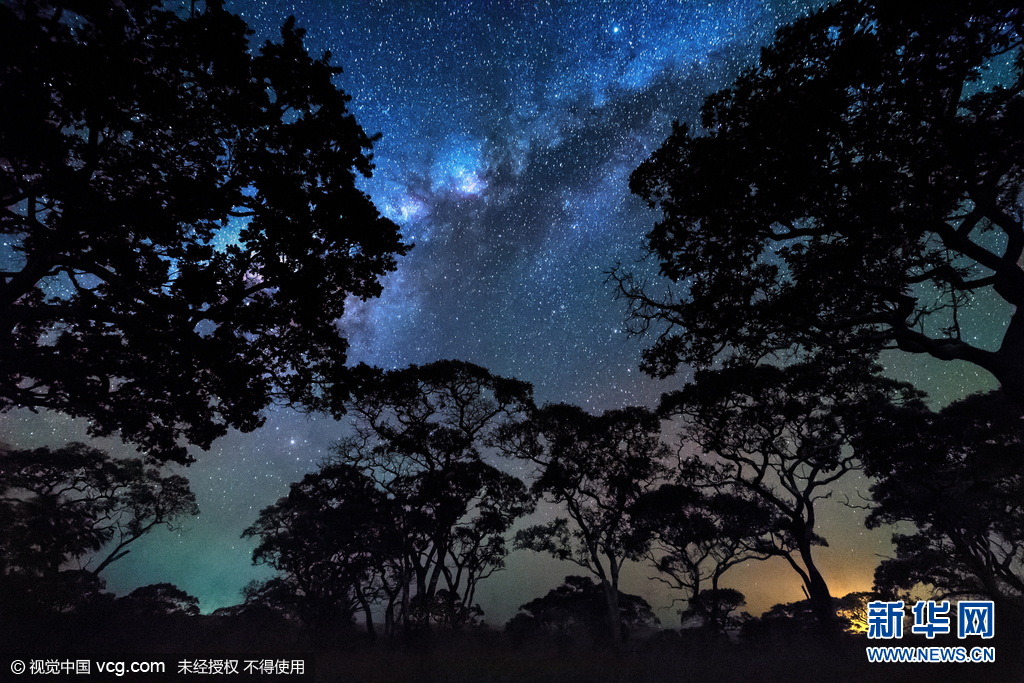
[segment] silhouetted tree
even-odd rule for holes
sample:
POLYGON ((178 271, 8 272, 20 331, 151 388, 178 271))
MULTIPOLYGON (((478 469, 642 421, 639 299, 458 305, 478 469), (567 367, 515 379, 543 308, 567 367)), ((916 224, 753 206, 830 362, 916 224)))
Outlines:
POLYGON ((921 406, 890 409, 873 417, 857 444, 867 472, 878 480, 871 487, 872 506, 867 521, 868 528, 908 521, 918 527, 915 534, 895 534, 896 556, 882 561, 876 571, 876 589, 890 595, 926 583, 942 597, 982 595, 1010 607, 1013 603, 1024 614, 1024 461, 1020 455, 1024 446, 1024 427, 1019 406, 1002 392, 972 395, 935 413, 921 406))
POLYGON ((260 542, 253 552, 253 564, 268 564, 281 574, 263 584, 250 586, 247 601, 265 603, 286 614, 293 613, 315 631, 350 624, 357 610, 362 610, 370 637, 375 635, 372 607, 389 582, 395 582, 394 572, 401 553, 401 538, 392 522, 396 511, 385 494, 378 490, 373 480, 354 467, 337 463, 328 463, 291 486, 289 495, 262 510, 257 521, 243 532, 243 537, 258 537, 260 542))
MULTIPOLYGON (((544 596, 519 606, 519 612, 505 625, 505 632, 515 641, 519 642, 537 636, 549 637, 554 636, 571 637, 576 634, 587 634, 595 643, 613 639, 607 616, 607 603, 603 589, 590 578, 581 576, 567 576, 562 585, 551 590, 544 596)), ((619 609, 619 620, 625 632, 634 632, 655 626, 658 622, 647 602, 641 597, 620 592, 617 602, 619 609)))
POLYGON ((89 419, 90 435, 119 434, 159 460, 192 461, 182 440, 205 449, 230 427, 249 432, 263 424, 262 410, 272 401, 339 414, 347 344, 335 324, 349 297, 370 298, 381 292, 380 276, 395 269, 395 256, 407 252, 397 229, 356 185, 356 177, 371 175, 371 141, 346 108, 349 97, 332 83, 340 68, 306 54, 302 30, 287 20, 279 43, 268 42, 254 55, 248 49, 246 24, 216 1, 184 18, 161 8, 160 0, 121 3, 17 0, 0 5, 0 236, 0 412, 17 407, 46 408, 89 419))
POLYGON ((686 592, 688 607, 681 612, 683 626, 695 620, 700 626, 721 633, 732 623, 730 613, 745 603, 742 593, 720 587, 720 579, 730 568, 749 560, 764 560, 776 554, 776 548, 767 545, 765 540, 778 525, 778 512, 758 497, 729 491, 706 491, 690 485, 668 484, 640 497, 630 512, 634 530, 649 562, 660 573, 655 578, 675 589, 686 592))
MULTIPOLYGON (((750 640, 778 639, 790 646, 801 637, 814 637, 822 634, 818 607, 811 598, 801 601, 777 604, 757 618, 749 620, 742 625, 741 632, 742 638, 750 640)), ((830 613, 837 613, 839 600, 831 597, 830 613)))
POLYGON ((353 434, 335 444, 335 461, 352 466, 371 479, 393 504, 391 523, 402 537, 401 604, 405 626, 430 623, 457 628, 478 616, 474 600, 477 583, 503 567, 508 550, 504 536, 515 520, 533 510, 534 502, 521 481, 484 461, 482 449, 492 443, 497 428, 522 419, 532 407, 532 387, 525 382, 499 377, 481 367, 461 361, 442 361, 387 372, 362 365, 355 369, 349 409, 354 417, 353 434))
POLYGON ((130 553, 128 546, 159 525, 174 530, 181 519, 197 515, 199 511, 186 479, 178 475, 163 476, 157 468, 145 466, 139 459, 112 459, 106 453, 79 443, 73 443, 55 451, 45 448, 0 453, 0 488, 6 525, 3 544, 5 565, 8 570, 29 572, 60 569, 70 562, 101 551, 110 544, 114 545, 90 572, 98 575, 106 566, 130 553))
POLYGON ((845 623, 845 627, 848 632, 858 634, 867 634, 869 627, 868 619, 870 611, 868 606, 869 602, 884 600, 883 596, 879 593, 867 591, 850 593, 840 598, 837 604, 837 614, 845 623))
POLYGON ((6 568, 6 573, 0 575, 0 623, 4 637, 22 637, 24 633, 16 633, 19 628, 44 621, 51 616, 74 612, 89 611, 98 606, 101 610, 109 605, 114 596, 106 592, 106 581, 90 571, 79 569, 67 569, 59 571, 39 571, 35 572, 11 571, 6 568))
MULTIPOLYGON (((758 618, 749 619, 744 622, 741 628, 741 635, 748 639, 779 638, 792 647, 794 640, 803 637, 815 637, 822 634, 815 607, 810 599, 795 602, 776 604, 758 618)), ((833 610, 839 618, 839 622, 846 632, 865 634, 868 629, 868 602, 882 599, 878 593, 866 592, 855 592, 832 600, 833 610)))
POLYGON ((713 587, 695 594, 689 599, 687 608, 680 613, 681 623, 685 629, 688 622, 696 622, 698 627, 702 627, 715 634, 721 634, 744 623, 744 619, 750 617, 745 613, 737 615, 732 614, 746 605, 745 596, 740 591, 730 588, 721 588, 713 587))
POLYGON ((887 348, 970 362, 990 372, 1018 399, 1024 396, 1024 229, 1020 199, 1024 174, 1024 19, 1018 1, 974 0, 928 4, 843 0, 778 31, 775 43, 731 86, 706 99, 698 132, 678 123, 665 143, 632 174, 630 189, 660 209, 660 219, 646 240, 671 285, 663 294, 619 267, 612 274, 638 328, 654 326, 662 335, 644 354, 644 370, 660 378, 675 373, 680 363, 706 368, 723 354, 755 359, 774 351, 812 353, 822 349, 853 349, 870 355, 887 348), (1001 344, 964 329, 966 306, 995 298, 1012 305, 1003 308, 1006 324, 1001 344))
POLYGON ((198 599, 172 584, 166 583, 159 583, 145 586, 135 589, 126 596, 118 600, 118 605, 122 611, 138 617, 149 618, 175 616, 198 616, 200 612, 198 599))
MULTIPOLYGON (((184 519, 200 512, 185 477, 165 474, 137 459, 113 459, 101 451, 77 442, 51 452, 48 448, 0 452, 0 523, 5 531, 0 537, 0 577, 4 584, 3 592, 25 596, 37 593, 39 607, 62 611, 73 603, 64 596, 83 592, 64 590, 74 586, 83 587, 86 573, 96 578, 108 565, 132 552, 129 546, 160 525, 174 531, 184 519), (88 567, 93 560, 99 560, 93 568, 88 567)), ((84 592, 92 593, 103 588, 102 582, 92 581, 84 592)))
POLYGON ((618 581, 621 567, 627 559, 640 559, 644 550, 644 542, 631 533, 630 510, 640 496, 652 488, 664 471, 669 449, 661 439, 661 421, 654 413, 640 407, 608 411, 600 416, 589 415, 579 407, 565 404, 548 404, 528 421, 502 431, 501 446, 505 453, 538 465, 531 492, 559 506, 568 516, 516 532, 515 546, 549 554, 559 560, 570 561, 589 571, 599 580, 606 597, 607 616, 614 642, 621 642, 618 581))
POLYGON ((826 543, 817 533, 817 501, 830 496, 832 485, 848 473, 861 467, 848 443, 862 424, 863 410, 876 410, 891 400, 914 401, 918 395, 908 386, 871 375, 879 369, 851 364, 826 369, 813 364, 798 364, 783 368, 771 366, 734 366, 723 370, 698 372, 694 383, 663 396, 659 410, 664 417, 682 417, 680 437, 697 445, 710 459, 702 459, 700 454, 684 459, 680 468, 684 481, 739 495, 756 497, 770 509, 775 524, 757 550, 781 555, 801 577, 822 624, 827 627, 835 621, 831 593, 813 558, 813 546, 826 543))

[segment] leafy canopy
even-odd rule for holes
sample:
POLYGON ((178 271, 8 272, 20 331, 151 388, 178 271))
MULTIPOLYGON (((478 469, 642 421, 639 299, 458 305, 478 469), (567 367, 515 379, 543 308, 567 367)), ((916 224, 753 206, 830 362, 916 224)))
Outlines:
POLYGON ((614 643, 619 643, 623 636, 618 587, 620 570, 627 559, 637 559, 644 551, 646 539, 638 539, 633 532, 630 510, 640 496, 651 489, 662 474, 669 451, 661 439, 661 422, 653 412, 637 407, 606 411, 599 416, 590 415, 578 406, 566 404, 548 404, 520 423, 507 426, 499 434, 499 445, 506 455, 534 463, 537 467, 531 491, 537 497, 558 505, 568 516, 519 530, 514 539, 515 547, 549 554, 556 559, 575 563, 599 579, 606 598, 607 617, 614 643))
POLYGON ((645 556, 658 574, 653 578, 686 595, 687 608, 680 612, 682 624, 702 627, 722 633, 735 621, 729 614, 745 604, 742 594, 734 590, 720 587, 720 579, 730 568, 750 560, 764 560, 778 553, 768 540, 781 523, 780 514, 759 498, 741 491, 704 489, 692 482, 687 484, 666 484, 641 496, 631 509, 632 534, 646 549, 645 556))
POLYGON ((894 533, 895 556, 882 561, 875 573, 876 589, 890 595, 910 591, 920 584, 930 584, 942 596, 983 595, 1000 602, 1011 601, 1024 608, 1024 465, 1020 457, 1024 435, 1019 406, 1000 392, 972 395, 935 413, 922 406, 897 407, 877 413, 856 443, 867 473, 877 479, 871 488, 873 504, 866 523, 870 528, 902 522, 913 522, 917 533, 894 533))
POLYGON ((667 141, 631 175, 631 190, 660 210, 660 218, 646 242, 671 285, 663 294, 619 267, 612 272, 638 330, 654 326, 663 333, 644 355, 644 370, 660 378, 675 373, 681 362, 705 368, 723 355, 757 359, 774 352, 812 354, 824 349, 873 354, 888 348, 971 362, 991 372, 1007 388, 1024 395, 1024 274, 1019 263, 1024 250, 1021 197, 1024 174, 1024 17, 1017 2, 980 0, 921 4, 844 0, 780 30, 775 43, 730 87, 706 99, 698 131, 677 123, 667 141), (961 312, 973 302, 1006 301, 1004 338, 975 340, 961 312))
POLYGON ((568 516, 521 530, 516 535, 516 546, 548 553, 561 561, 570 561, 587 570, 603 581, 616 582, 619 568, 626 558, 639 558, 645 549, 645 539, 637 539, 633 531, 631 511, 638 499, 653 488, 665 471, 665 463, 671 452, 661 438, 661 420, 651 411, 638 407, 610 410, 598 416, 590 415, 577 405, 547 404, 527 420, 502 431, 500 445, 506 455, 537 465, 531 490, 536 497, 560 506, 568 516))
POLYGON ((395 257, 408 251, 393 223, 381 216, 355 180, 371 174, 371 141, 346 108, 349 97, 332 83, 340 68, 309 56, 292 18, 282 28, 280 41, 249 52, 246 23, 209 0, 204 11, 183 17, 160 8, 160 0, 108 3, 20 1, 0 7, 0 287, 0 412, 20 407, 52 409, 89 420, 93 436, 117 433, 155 458, 191 462, 183 441, 205 449, 230 427, 249 432, 263 424, 262 410, 274 400, 309 409, 343 412, 336 390, 343 382, 347 343, 336 326, 349 297, 369 298, 381 294, 380 277, 396 268, 395 257))
MULTIPOLYGON (((534 599, 520 606, 519 611, 505 626, 505 632, 517 642, 533 637, 549 637, 553 635, 571 636, 577 634, 588 634, 595 643, 606 641, 612 636, 607 627, 605 598, 600 586, 590 578, 582 576, 566 576, 563 584, 549 591, 546 595, 534 599)), ((650 606, 642 597, 618 592, 618 602, 621 622, 627 631, 641 631, 653 627, 659 623, 650 606)))
POLYGON ((376 584, 383 580, 388 566, 401 552, 401 539, 393 520, 397 510, 372 480, 354 467, 326 462, 317 472, 308 474, 299 482, 291 484, 289 494, 261 511, 257 521, 243 532, 243 537, 258 537, 259 543, 253 551, 253 564, 267 564, 280 573, 250 596, 279 609, 291 607, 306 624, 314 627, 349 622, 361 603, 376 591, 376 584))
POLYGON ((16 451, 0 451, 0 523, 5 531, 0 541, 0 576, 20 575, 36 578, 62 571, 74 563, 85 566, 93 559, 102 558, 89 572, 96 576, 111 563, 127 555, 131 544, 161 525, 175 531, 183 519, 200 513, 187 479, 178 475, 166 475, 136 459, 113 459, 105 453, 80 443, 73 443, 56 450, 45 448, 16 451))
POLYGON ((680 481, 757 499, 770 514, 764 522, 772 523, 754 549, 761 554, 774 554, 783 557, 802 579, 824 625, 833 624, 832 596, 815 560, 814 546, 828 544, 817 534, 819 501, 831 496, 832 488, 848 473, 862 468, 857 453, 848 446, 866 426, 865 417, 893 404, 917 404, 920 395, 908 385, 878 376, 879 367, 865 363, 826 368, 814 363, 796 363, 783 368, 769 365, 747 366, 736 364, 724 369, 698 371, 695 383, 662 396, 660 414, 680 419, 680 439, 695 443, 700 449, 680 462, 680 481))
POLYGON ((402 617, 425 626, 432 622, 444 628, 461 628, 475 617, 474 595, 478 583, 503 568, 508 549, 504 535, 517 519, 533 511, 534 502, 523 482, 486 461, 486 448, 493 446, 499 432, 523 421, 533 408, 531 384, 495 375, 484 368, 464 361, 444 360, 428 364, 387 371, 363 365, 353 368, 349 409, 353 417, 352 435, 335 443, 336 462, 347 464, 371 479, 393 504, 393 516, 388 520, 402 536, 403 602, 414 609, 402 617))

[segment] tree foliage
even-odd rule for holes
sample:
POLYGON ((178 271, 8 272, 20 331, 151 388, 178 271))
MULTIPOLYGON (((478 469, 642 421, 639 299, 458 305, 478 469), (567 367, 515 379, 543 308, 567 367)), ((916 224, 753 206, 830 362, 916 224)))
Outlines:
POLYGON ((55 451, 45 448, 0 453, 0 500, 5 532, 2 543, 5 571, 29 572, 58 571, 69 563, 94 554, 114 544, 91 572, 98 575, 106 566, 130 553, 129 545, 160 525, 174 531, 182 519, 197 515, 199 511, 186 479, 178 475, 163 476, 157 468, 147 466, 138 459, 112 459, 106 453, 79 443, 73 443, 55 451))
POLYGON ((599 416, 589 415, 579 407, 566 404, 550 404, 537 411, 531 419, 503 430, 500 439, 503 450, 509 455, 534 463, 537 467, 531 492, 561 507, 568 516, 518 531, 515 538, 516 547, 547 553, 560 560, 572 562, 592 573, 599 580, 607 600, 607 614, 615 642, 621 641, 621 625, 617 601, 620 568, 627 559, 642 557, 644 542, 632 533, 630 510, 639 498, 653 487, 663 472, 669 451, 661 439, 661 420, 652 412, 641 407, 608 411, 599 416))
POLYGON ((101 591, 104 583, 97 577, 106 567, 130 553, 132 544, 156 528, 179 529, 183 520, 200 512, 186 479, 178 475, 166 475, 136 459, 111 459, 106 453, 76 442, 53 451, 47 448, 0 452, 0 523, 5 531, 0 537, 0 578, 3 582, 2 592, 46 610, 62 611, 101 591))
POLYGON ((746 604, 745 595, 736 589, 713 587, 695 594, 689 599, 687 608, 679 613, 683 627, 704 628, 708 633, 723 634, 742 625, 749 616, 745 613, 733 614, 746 604))
POLYGON ((335 444, 335 461, 349 465, 370 478, 394 506, 390 522, 401 536, 401 612, 406 627, 432 624, 457 628, 473 620, 478 612, 473 599, 478 582, 503 568, 508 549, 504 536, 515 520, 533 510, 534 503, 524 483, 485 461, 484 449, 493 443, 498 429, 523 419, 532 408, 532 387, 525 382, 496 376, 479 366, 459 361, 442 361, 390 371, 362 366, 355 369, 349 408, 353 418, 353 434, 335 444))
MULTIPOLYGON (((519 611, 506 625, 505 632, 515 641, 520 641, 533 637, 544 637, 559 636, 571 638, 575 635, 585 635, 593 642, 605 642, 612 638, 606 615, 607 608, 603 589, 590 578, 582 576, 567 576, 561 585, 549 591, 545 596, 537 598, 520 606, 519 611)), ((621 622, 626 633, 635 632, 655 626, 658 622, 647 602, 641 597, 620 592, 618 602, 621 622)))
POLYGON ((619 267, 612 273, 639 329, 655 325, 662 335, 644 354, 644 368, 655 377, 673 374, 681 362, 705 368, 723 354, 755 359, 772 352, 813 354, 824 349, 873 354, 888 348, 971 362, 989 371, 1014 395, 1024 395, 1024 274, 1020 264, 1024 243, 1020 195, 1024 178, 1024 17, 1017 2, 990 0, 920 4, 843 0, 780 30, 773 45, 733 85, 706 99, 698 132, 678 123, 665 143, 632 174, 631 190, 660 209, 660 220, 647 237, 647 245, 671 285, 664 295, 619 267), (962 312, 971 302, 1007 302, 1003 339, 975 339, 962 312))
POLYGON ((681 613, 683 625, 694 625, 721 633, 734 623, 730 613, 746 603, 741 593, 720 586, 720 580, 730 568, 750 560, 763 560, 776 554, 775 548, 766 545, 765 540, 778 525, 777 513, 764 501, 753 495, 726 490, 706 491, 694 485, 665 484, 639 498, 631 510, 633 532, 646 550, 645 554, 649 562, 659 573, 657 578, 676 590, 684 591, 688 605, 681 613))
POLYGON ((943 597, 985 596, 1001 603, 1013 602, 1024 609, 1024 464, 1021 460, 1024 432, 1019 405, 1000 392, 973 395, 936 412, 921 407, 890 410, 875 416, 857 444, 869 474, 878 479, 871 489, 873 505, 867 521, 869 528, 900 522, 914 523, 916 534, 895 533, 896 556, 883 560, 876 571, 876 589, 888 594, 910 591, 922 583, 930 586, 943 597))
POLYGON ((120 3, 21 0, 0 6, 0 236, 0 410, 48 408, 88 419, 91 435, 119 434, 156 458, 190 462, 183 440, 205 449, 230 427, 249 432, 263 423, 261 412, 272 400, 339 414, 347 343, 336 326, 348 297, 370 298, 381 293, 380 277, 395 268, 395 256, 406 252, 395 224, 381 216, 355 180, 371 174, 371 141, 346 108, 349 97, 332 83, 340 68, 308 54, 292 18, 282 28, 280 41, 249 52, 246 23, 209 0, 205 10, 183 17, 162 8, 160 0, 120 3))
POLYGON ((353 467, 336 463, 328 463, 291 486, 289 494, 261 511, 258 520, 243 532, 243 537, 258 537, 259 543, 253 552, 253 564, 267 564, 280 572, 277 577, 249 590, 248 601, 266 604, 286 614, 292 614, 314 630, 350 624, 357 610, 363 610, 371 633, 373 629, 371 605, 388 586, 400 558, 401 540, 393 523, 395 508, 372 480, 353 467))
POLYGON ((194 617, 200 614, 198 599, 172 584, 166 583, 159 583, 145 586, 135 589, 118 601, 125 615, 149 619, 165 617, 194 617))
POLYGON ((816 533, 818 502, 831 496, 833 485, 849 472, 860 469, 860 462, 849 444, 864 425, 864 417, 892 402, 915 402, 919 395, 907 385, 878 377, 878 367, 851 364, 830 369, 806 362, 782 368, 771 366, 733 366, 723 370, 697 372, 695 383, 663 396, 659 410, 665 417, 676 416, 682 419, 680 437, 697 445, 700 451, 680 464, 680 481, 759 500, 770 512, 771 525, 755 550, 784 557, 801 578, 822 622, 831 622, 834 616, 830 591, 814 560, 813 548, 826 542, 816 533))

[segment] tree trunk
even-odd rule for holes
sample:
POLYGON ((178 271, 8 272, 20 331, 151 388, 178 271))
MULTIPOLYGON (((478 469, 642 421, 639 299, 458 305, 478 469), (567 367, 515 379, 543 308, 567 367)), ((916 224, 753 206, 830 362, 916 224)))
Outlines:
POLYGON ((386 639, 393 639, 395 636, 395 622, 394 617, 395 599, 393 596, 389 596, 389 601, 384 613, 384 634, 386 639))
POLYGON ((623 641, 622 619, 620 605, 618 584, 620 564, 618 559, 612 552, 605 550, 609 563, 610 582, 603 580, 608 601, 609 613, 612 639, 615 647, 619 646, 623 641))
POLYGON ((622 632, 621 615, 618 590, 616 586, 602 578, 602 587, 604 591, 607 603, 609 624, 613 646, 618 647, 622 642, 622 632))
POLYGON ((367 631, 370 641, 375 642, 377 638, 377 634, 373 620, 371 607, 370 604, 361 588, 357 588, 357 596, 364 613, 367 631))
POLYGON ((807 589, 814 615, 826 634, 833 634, 838 632, 838 622, 832 597, 824 579, 818 570, 811 556, 811 546, 809 541, 801 540, 798 547, 802 561, 806 569, 807 581, 807 589))
POLYGON ((410 587, 411 579, 410 572, 407 566, 403 568, 403 580, 401 597, 402 603, 402 614, 403 630, 406 635, 410 634, 411 628, 409 615, 410 601, 410 587))
POLYGON ((993 354, 994 360, 992 367, 988 368, 995 376, 1000 383, 1002 390, 1018 404, 1024 404, 1024 312, 1018 307, 1017 311, 1013 314, 998 351, 993 354))

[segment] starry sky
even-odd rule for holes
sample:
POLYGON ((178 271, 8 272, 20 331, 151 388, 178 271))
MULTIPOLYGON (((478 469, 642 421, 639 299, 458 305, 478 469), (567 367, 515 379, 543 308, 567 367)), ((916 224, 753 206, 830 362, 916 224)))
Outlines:
MULTIPOLYGON (((351 107, 365 131, 384 135, 374 148, 376 170, 363 188, 416 246, 389 278, 381 299, 352 305, 341 323, 352 345, 351 359, 390 368, 454 357, 533 383, 538 403, 567 400, 594 412, 629 405, 654 405, 660 394, 685 382, 686 374, 658 383, 637 370, 644 340, 625 335, 623 303, 615 301, 604 272, 619 261, 653 274, 655 265, 642 262, 642 240, 655 215, 627 190, 629 173, 664 141, 673 120, 694 121, 703 96, 727 84, 781 25, 820 3, 801 0, 670 0, 585 2, 497 0, 433 2, 426 0, 228 0, 227 8, 242 15, 254 31, 254 46, 273 36, 290 14, 307 30, 307 47, 314 56, 328 49, 344 71, 337 81, 352 98, 351 107)), ((243 585, 270 572, 251 565, 252 541, 239 538, 243 529, 325 456, 345 429, 341 423, 271 408, 265 428, 249 435, 230 433, 186 471, 203 513, 178 533, 155 531, 104 572, 110 590, 122 594, 147 583, 168 581, 200 598, 204 612, 239 602, 243 585)), ((832 544, 820 554, 834 596, 869 588, 877 553, 887 552, 889 531, 866 532, 859 513, 830 502, 822 511, 822 533, 832 544)), ((507 570, 482 583, 477 595, 489 622, 500 626, 523 603, 549 590, 578 568, 523 551, 510 556, 507 570)), ((803 597, 796 573, 775 561, 743 565, 726 575, 747 597, 751 613, 803 597)), ((903 357, 892 359, 892 370, 945 400, 991 385, 991 380, 972 368, 903 357)), ((15 412, 0 417, 4 437, 17 448, 85 440, 85 425, 60 415, 15 412)), ((677 624, 667 596, 642 568, 626 575, 622 589, 646 596, 667 626, 677 624)), ((97 444, 117 454, 131 455, 134 450, 113 439, 97 444)), ((868 482, 852 478, 848 491, 866 491, 868 482)))

